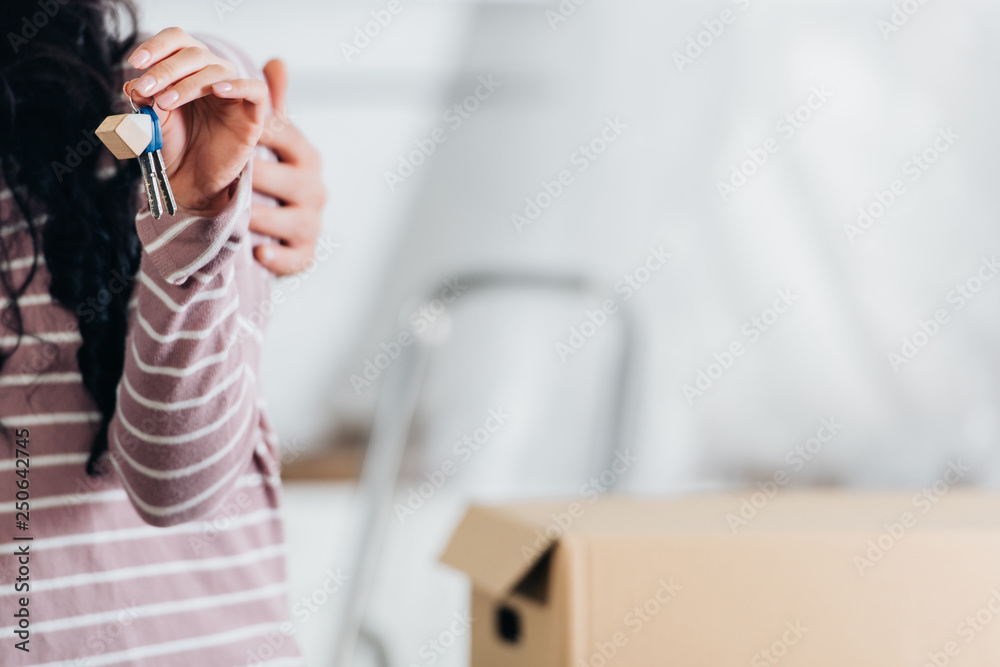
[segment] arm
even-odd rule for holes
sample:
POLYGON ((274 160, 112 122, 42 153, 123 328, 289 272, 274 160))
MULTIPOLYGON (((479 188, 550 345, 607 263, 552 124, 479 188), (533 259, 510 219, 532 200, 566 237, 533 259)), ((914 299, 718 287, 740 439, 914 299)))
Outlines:
POLYGON ((249 219, 250 167, 239 180, 232 203, 218 217, 211 219, 180 215, 155 221, 144 211, 136 221, 145 250, 134 287, 135 307, 126 344, 125 368, 118 392, 118 409, 108 431, 112 462, 138 512, 148 523, 165 526, 197 518, 212 509, 229 492, 239 472, 244 470, 254 448, 255 377, 247 358, 247 348, 239 334, 240 281, 248 278, 236 270, 235 253, 243 248, 249 219))
POLYGON ((118 409, 109 429, 110 458, 131 500, 144 521, 165 527, 197 518, 212 510, 228 493, 252 457, 256 434, 255 379, 250 360, 252 353, 239 334, 240 287, 252 278, 240 253, 249 253, 247 242, 252 182, 251 154, 262 126, 266 89, 262 83, 231 79, 237 72, 235 66, 220 60, 185 34, 172 29, 145 42, 135 53, 145 50, 149 57, 138 62, 156 82, 155 88, 142 88, 142 79, 135 85, 167 109, 164 124, 164 152, 181 212, 154 221, 144 209, 135 222, 143 250, 140 270, 134 284, 134 304, 126 346, 125 370, 118 388, 118 409), (203 102, 195 113, 185 113, 185 104, 203 102), (168 151, 168 121, 175 122, 168 151), (187 136, 201 136, 197 143, 187 145, 187 136))

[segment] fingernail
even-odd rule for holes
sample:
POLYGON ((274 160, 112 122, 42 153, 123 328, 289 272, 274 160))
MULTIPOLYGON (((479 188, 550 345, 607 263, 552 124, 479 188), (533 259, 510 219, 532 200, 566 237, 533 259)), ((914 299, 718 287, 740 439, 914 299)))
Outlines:
POLYGON ((152 55, 145 49, 139 49, 129 58, 129 62, 133 67, 140 68, 144 67, 149 61, 152 55))
POLYGON ((232 84, 225 82, 214 84, 213 88, 215 92, 220 93, 226 93, 231 92, 233 88, 232 84))
POLYGON ((179 93, 172 90, 164 93, 157 98, 157 104, 163 109, 175 103, 179 98, 179 93))
POLYGON ((272 248, 268 245, 264 245, 260 247, 259 255, 262 262, 267 262, 271 260, 274 256, 274 252, 272 248))
POLYGON ((137 81, 135 88, 140 94, 147 95, 156 87, 156 80, 153 76, 145 75, 137 81))

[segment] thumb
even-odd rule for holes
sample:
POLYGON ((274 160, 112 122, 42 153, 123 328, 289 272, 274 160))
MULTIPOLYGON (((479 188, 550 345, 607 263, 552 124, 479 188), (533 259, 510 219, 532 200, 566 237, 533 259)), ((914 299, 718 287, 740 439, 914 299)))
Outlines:
POLYGON ((282 117, 287 115, 286 103, 287 99, 288 77, 287 67, 283 61, 279 59, 272 59, 264 65, 263 72, 266 81, 269 88, 272 104, 273 112, 276 116, 282 117))

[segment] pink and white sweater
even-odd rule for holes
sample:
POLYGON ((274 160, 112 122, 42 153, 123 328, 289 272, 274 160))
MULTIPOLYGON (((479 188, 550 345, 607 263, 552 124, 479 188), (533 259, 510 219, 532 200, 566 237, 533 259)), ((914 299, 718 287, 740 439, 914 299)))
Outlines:
MULTIPOLYGON (((231 205, 215 219, 166 215, 158 221, 141 211, 135 223, 143 246, 140 271, 134 278, 124 373, 118 389, 118 407, 109 435, 113 473, 94 479, 83 468, 101 417, 81 381, 76 355, 81 342, 76 315, 51 302, 44 260, 20 304, 27 334, 0 373, 0 422, 7 431, 0 443, 0 659, 3 666, 38 665, 174 667, 290 666, 302 664, 288 618, 277 443, 264 411, 257 373, 267 301, 273 296, 270 275, 253 260, 249 224, 252 189, 252 162, 235 185, 231 205), (29 529, 16 529, 18 480, 29 479, 29 529), (30 617, 28 652, 17 649, 18 612, 27 598, 30 617), (28 431, 26 447, 17 447, 15 433, 28 431)), ((30 238, 8 191, 0 192, 0 232, 16 250, 1 268, 19 285, 32 263, 30 238)), ((0 346, 9 351, 17 340, 0 323, 0 346)), ((108 289, 115 289, 130 276, 108 276, 108 289)))

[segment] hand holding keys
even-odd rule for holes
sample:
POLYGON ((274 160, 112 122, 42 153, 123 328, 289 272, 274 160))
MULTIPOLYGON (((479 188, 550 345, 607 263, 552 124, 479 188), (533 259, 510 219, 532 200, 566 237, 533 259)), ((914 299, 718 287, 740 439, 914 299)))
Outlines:
POLYGON ((152 216, 159 217, 163 212, 212 217, 221 214, 230 203, 236 191, 235 187, 253 153, 262 132, 268 96, 267 85, 259 79, 240 78, 240 67, 216 54, 206 45, 177 28, 168 28, 139 45, 129 59, 130 65, 141 72, 141 76, 127 83, 126 88, 135 113, 109 117, 99 128, 99 136, 119 159, 139 158, 152 216))
POLYGON ((135 106, 130 94, 126 93, 135 113, 108 117, 96 131, 96 135, 112 152, 119 159, 130 159, 138 157, 151 214, 154 219, 160 219, 164 209, 172 216, 177 212, 177 206, 167 174, 161 150, 163 145, 160 122, 154 109, 150 105, 140 109, 135 106))

